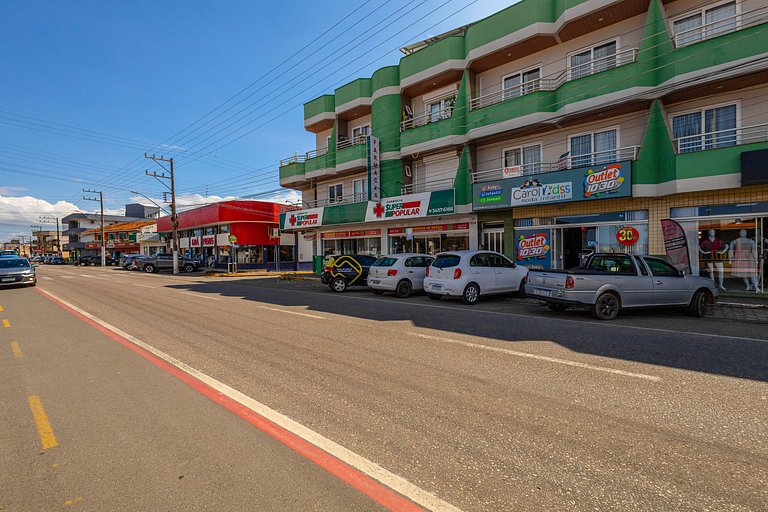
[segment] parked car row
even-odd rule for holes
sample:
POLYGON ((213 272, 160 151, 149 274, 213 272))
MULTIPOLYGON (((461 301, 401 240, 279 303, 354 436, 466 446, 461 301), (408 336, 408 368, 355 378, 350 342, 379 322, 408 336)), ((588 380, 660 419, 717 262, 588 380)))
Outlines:
POLYGON ((437 300, 443 297, 457 297, 467 304, 475 304, 481 296, 513 292, 523 293, 525 279, 528 271, 526 267, 518 265, 501 254, 491 251, 455 251, 435 255, 406 253, 389 255, 377 258, 361 255, 346 255, 333 258, 326 264, 321 281, 336 292, 342 292, 352 285, 367 286, 375 293, 393 292, 400 298, 408 297, 415 291, 426 291, 430 298, 437 300))
POLYGON ((422 289, 431 299, 438 300, 444 297, 458 297, 466 304, 472 305, 485 295, 515 293, 544 301, 553 311, 563 311, 570 308, 589 309, 596 319, 613 320, 623 308, 658 307, 685 307, 691 316, 704 317, 709 305, 717 302, 718 290, 711 279, 686 274, 661 258, 610 253, 594 253, 581 268, 566 270, 531 270, 494 251, 446 251, 435 256, 409 253, 388 255, 377 258, 365 255, 345 255, 331 258, 325 265, 320 281, 335 292, 343 292, 350 286, 366 286, 376 294, 391 292, 402 299, 422 289))
POLYGON ((28 260, 32 263, 45 264, 62 265, 66 263, 64 259, 58 256, 34 256, 28 260))

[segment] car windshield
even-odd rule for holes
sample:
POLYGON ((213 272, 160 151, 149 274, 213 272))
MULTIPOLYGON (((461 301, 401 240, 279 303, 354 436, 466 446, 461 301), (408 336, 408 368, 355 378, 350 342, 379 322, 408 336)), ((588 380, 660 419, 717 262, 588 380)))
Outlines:
POLYGON ((397 260, 397 258, 385 257, 380 257, 374 262, 372 266, 377 267, 390 267, 394 265, 397 260))
POLYGON ((19 258, 10 259, 12 258, 5 258, 0 260, 0 268, 6 269, 11 268, 30 268, 29 262, 25 259, 19 258))
POLYGON ((458 266, 461 258, 457 255, 453 254, 446 254, 442 255, 438 255, 432 264, 432 266, 439 268, 445 268, 458 266))

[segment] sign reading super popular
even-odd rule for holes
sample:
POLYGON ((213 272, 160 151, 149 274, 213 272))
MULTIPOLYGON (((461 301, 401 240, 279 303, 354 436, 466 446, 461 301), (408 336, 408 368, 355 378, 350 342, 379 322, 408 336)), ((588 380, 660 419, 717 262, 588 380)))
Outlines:
POLYGON ((556 203, 581 201, 631 196, 631 160, 616 163, 559 171, 522 177, 473 184, 473 211, 556 203))
POLYGON ((454 189, 440 191, 420 193, 384 198, 377 202, 370 202, 366 214, 365 222, 419 218, 430 216, 454 214, 455 208, 454 189))

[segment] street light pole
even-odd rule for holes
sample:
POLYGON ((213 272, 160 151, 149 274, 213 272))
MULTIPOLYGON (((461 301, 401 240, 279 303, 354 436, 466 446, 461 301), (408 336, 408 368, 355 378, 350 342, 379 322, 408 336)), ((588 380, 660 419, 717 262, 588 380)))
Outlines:
POLYGON ((83 196, 83 200, 98 201, 100 204, 100 213, 101 235, 101 266, 104 267, 106 266, 106 256, 105 249, 106 251, 105 229, 104 220, 103 197, 103 192, 90 189, 83 189, 84 192, 99 194, 98 200, 94 197, 89 197, 83 196))
MULTIPOLYGON (((178 254, 179 250, 178 231, 178 219, 176 207, 175 180, 173 158, 165 159, 162 155, 158 157, 155 155, 150 156, 145 153, 144 157, 152 160, 160 165, 160 167, 169 172, 170 176, 163 173, 158 175, 156 171, 150 174, 147 169, 145 172, 147 176, 153 177, 159 181, 170 190, 171 198, 170 204, 171 212, 172 231, 173 241, 173 274, 179 274, 179 261, 178 254), (170 187, 165 183, 160 180, 170 180, 170 187), (169 163, 169 169, 166 169, 163 163, 169 163)), ((164 191, 164 201, 167 193, 164 191)))

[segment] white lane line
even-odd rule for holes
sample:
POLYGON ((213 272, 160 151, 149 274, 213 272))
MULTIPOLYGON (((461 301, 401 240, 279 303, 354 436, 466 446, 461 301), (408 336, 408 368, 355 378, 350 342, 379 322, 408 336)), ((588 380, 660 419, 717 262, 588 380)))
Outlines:
POLYGON ((67 279, 72 279, 75 277, 73 276, 67 275, 63 275, 60 277, 67 279))
POLYGON ((256 400, 161 351, 47 291, 45 293, 66 306, 176 367, 265 418, 349 465, 373 479, 378 481, 421 506, 435 512, 462 512, 460 509, 373 462, 261 403, 256 400))
POLYGON ((310 314, 292 311, 278 308, 274 308, 265 306, 257 306, 259 308, 277 312, 290 314, 302 316, 317 319, 326 319, 326 317, 310 314))
MULTIPOLYGON (((672 330, 628 325, 618 322, 595 322, 558 317, 556 320, 560 322, 576 324, 581 326, 602 327, 665 333, 669 333, 702 337, 747 341, 754 341, 768 344, 768 339, 705 333, 704 332, 672 330)), ((350 299, 358 301, 369 301, 400 305, 406 305, 410 307, 419 307, 450 310, 467 313, 479 313, 520 318, 531 319, 531 315, 525 314, 486 310, 481 308, 466 309, 461 307, 443 306, 437 304, 421 303, 410 301, 390 300, 341 294, 336 294, 333 299, 350 299)), ((322 293, 300 290, 269 288, 292 293, 309 293, 317 295, 322 293)), ((249 285, 245 285, 233 282, 222 283, 227 285, 254 288, 259 288, 249 285)))
POLYGON ((609 373, 656 382, 661 382, 661 377, 598 366, 557 358, 502 348, 447 338, 412 332, 407 332, 408 335, 426 339, 468 347, 501 353, 514 356, 539 360, 564 365, 609 373))
POLYGON ((42 276, 43 279, 48 280, 53 280, 53 278, 48 276, 42 276))
POLYGON ((135 286, 147 288, 153 289, 158 287, 147 285, 142 284, 138 283, 130 283, 133 284, 135 286))
POLYGON ((183 294, 192 296, 197 298, 201 298, 211 300, 219 300, 219 298, 200 294, 198 293, 182 291, 183 294))

